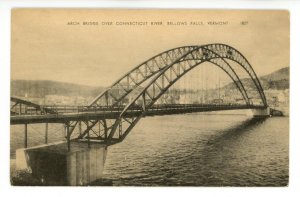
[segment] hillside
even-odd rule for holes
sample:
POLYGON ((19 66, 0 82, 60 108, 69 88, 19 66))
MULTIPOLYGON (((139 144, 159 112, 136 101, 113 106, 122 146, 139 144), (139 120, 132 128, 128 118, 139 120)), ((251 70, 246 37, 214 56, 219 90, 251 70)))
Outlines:
POLYGON ((285 67, 272 73, 261 77, 260 79, 263 85, 263 88, 267 90, 268 89, 275 89, 280 90, 289 89, 289 67, 285 67))
POLYGON ((28 97, 43 98, 47 95, 58 95, 71 96, 94 97, 98 95, 98 94, 104 90, 104 88, 102 87, 94 87, 88 86, 69 83, 60 82, 44 80, 12 80, 11 83, 11 95, 13 96, 24 97, 26 93, 28 97))
POLYGON ((286 68, 283 68, 272 73, 261 77, 262 80, 271 81, 289 80, 289 67, 284 67, 286 68))
MULTIPOLYGON (((11 80, 11 95, 13 96, 24 97, 26 93, 28 97, 33 98, 31 97, 38 98, 43 98, 47 95, 54 95, 73 96, 92 97, 96 96, 104 90, 104 87, 95 87, 83 85, 53 81, 43 80, 11 80)), ((265 90, 272 89, 283 90, 289 88, 289 66, 281 69, 267 75, 260 77, 260 80, 264 89, 265 90)), ((241 79, 244 85, 246 89, 250 87, 255 88, 250 78, 245 78, 247 79, 241 79)), ((222 89, 226 91, 237 87, 235 85, 233 82, 224 86, 222 89)))
MULTIPOLYGON (((264 90, 273 89, 280 90, 289 89, 289 67, 286 67, 281 69, 267 75, 262 76, 259 78, 264 90)), ((253 83, 251 79, 249 78, 245 78, 247 79, 242 79, 242 83, 244 84, 245 88, 255 88, 253 83)), ((233 82, 228 84, 223 87, 225 89, 230 89, 235 88, 235 84, 233 82)))

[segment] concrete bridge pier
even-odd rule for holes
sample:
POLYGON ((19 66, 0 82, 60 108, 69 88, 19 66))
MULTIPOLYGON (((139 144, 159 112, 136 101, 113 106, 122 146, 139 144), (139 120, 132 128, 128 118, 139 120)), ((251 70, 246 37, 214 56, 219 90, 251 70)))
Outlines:
POLYGON ((266 117, 271 116, 270 108, 268 107, 264 108, 258 109, 252 109, 248 110, 248 115, 254 117, 266 117))
POLYGON ((28 148, 24 148, 16 150, 16 170, 22 170, 26 169, 32 171, 32 176, 38 179, 48 185, 68 185, 72 186, 81 185, 86 185, 98 179, 102 178, 107 152, 107 146, 101 144, 91 143, 89 148, 86 143, 80 142, 73 142, 72 140, 70 152, 68 149, 66 142, 61 142, 28 148))

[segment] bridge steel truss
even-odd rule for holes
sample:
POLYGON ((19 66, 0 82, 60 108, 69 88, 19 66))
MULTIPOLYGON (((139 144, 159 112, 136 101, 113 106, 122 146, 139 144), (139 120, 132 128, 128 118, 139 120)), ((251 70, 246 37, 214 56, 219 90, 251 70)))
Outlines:
MULTIPOLYGON (((138 122, 164 93, 185 74, 202 63, 208 62, 222 69, 233 81, 243 97, 245 101, 246 105, 251 105, 247 92, 242 82, 231 65, 227 60, 232 60, 245 70, 252 80, 261 98, 264 107, 267 107, 267 101, 260 82, 252 67, 248 61, 239 51, 232 47, 224 44, 210 44, 198 46, 185 46, 172 49, 159 54, 142 63, 128 72, 111 86, 98 96, 90 103, 90 107, 105 106, 113 108, 118 106, 122 106, 124 99, 131 93, 139 88, 143 89, 125 106, 117 119, 111 120, 108 127, 105 120, 99 120, 98 124, 103 126, 102 135, 92 137, 88 136, 89 132, 88 127, 77 139, 85 139, 90 138, 96 140, 103 140, 109 145, 122 142, 132 129, 138 122), (141 112, 136 116, 132 117, 128 117, 129 112, 134 111, 138 105, 142 108, 141 112), (147 81, 144 87, 139 86, 147 81)), ((91 125, 96 124, 94 121, 91 125)))
MULTIPOLYGON (((132 129, 143 116, 147 115, 148 111, 163 94, 167 92, 169 88, 183 76, 194 68, 203 63, 207 62, 219 67, 230 77, 240 92, 247 106, 251 107, 250 100, 244 85, 234 69, 227 60, 235 62, 242 68, 243 68, 252 80, 261 99, 264 107, 267 107, 267 101, 260 82, 252 67, 248 61, 239 51, 232 47, 224 44, 212 44, 196 46, 187 46, 175 48, 161 53, 151 58, 132 69, 94 99, 89 105, 87 110, 102 107, 112 111, 119 110, 119 116, 114 119, 110 118, 90 119, 75 121, 67 121, 64 123, 67 142, 70 150, 70 141, 75 140, 91 142, 103 143, 110 145, 122 142, 132 129), (133 99, 128 103, 124 104, 128 97, 133 92, 137 93, 133 99), (74 134, 75 128, 77 128, 76 136, 72 137, 74 134), (129 113, 136 112, 134 116, 129 113)), ((57 113, 49 109, 44 109, 40 106, 26 101, 16 99, 12 100, 16 103, 11 107, 11 115, 18 114, 18 112, 12 110, 17 106, 21 109, 20 104, 28 105, 39 111, 40 114, 47 113, 57 113)), ((18 115, 22 114, 22 110, 20 110, 18 115)), ((27 123, 25 129, 27 133, 27 123)))

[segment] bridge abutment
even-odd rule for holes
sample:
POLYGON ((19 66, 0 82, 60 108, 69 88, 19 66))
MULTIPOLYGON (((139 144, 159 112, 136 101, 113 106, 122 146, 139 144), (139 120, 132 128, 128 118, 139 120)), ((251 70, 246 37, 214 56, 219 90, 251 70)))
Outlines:
POLYGON ((91 143, 89 148, 86 143, 78 142, 71 142, 71 149, 69 152, 65 141, 59 143, 51 144, 16 150, 16 170, 23 170, 27 169, 32 172, 32 176, 49 185, 69 185, 73 186, 78 185, 86 185, 98 179, 102 178, 107 152, 107 146, 95 143, 91 143))
POLYGON ((257 117, 267 117, 271 115, 270 109, 268 106, 267 108, 257 109, 251 109, 248 111, 248 115, 250 116, 257 117))

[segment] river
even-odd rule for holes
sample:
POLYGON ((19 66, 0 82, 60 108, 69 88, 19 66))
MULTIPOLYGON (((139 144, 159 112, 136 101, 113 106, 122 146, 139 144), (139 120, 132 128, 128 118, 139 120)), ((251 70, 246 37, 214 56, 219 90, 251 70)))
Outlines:
MULTIPOLYGON (((104 172, 104 178, 112 181, 113 185, 120 186, 126 185, 131 186, 284 186, 288 184, 289 172, 289 117, 275 117, 264 119, 255 119, 241 115, 212 115, 196 113, 194 114, 174 115, 154 117, 148 117, 141 120, 123 142, 109 147, 104 172)), ((15 149, 23 146, 23 126, 11 126, 11 160, 13 164, 15 156, 15 149)), ((33 125, 29 127, 29 146, 36 145, 42 143, 44 138, 42 125, 33 125)), ((50 138, 48 142, 52 142, 63 139, 62 125, 49 125, 50 138)))

